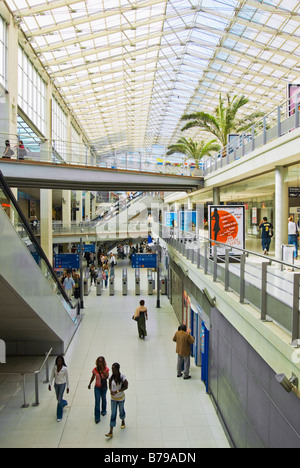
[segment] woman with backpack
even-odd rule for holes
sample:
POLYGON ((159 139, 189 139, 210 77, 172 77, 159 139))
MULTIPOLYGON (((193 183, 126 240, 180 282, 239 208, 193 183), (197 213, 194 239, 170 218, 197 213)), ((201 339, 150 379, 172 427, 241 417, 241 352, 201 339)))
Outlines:
POLYGON ((113 429, 116 425, 117 412, 118 408, 121 421, 121 429, 125 429, 125 419, 126 415, 124 407, 125 401, 125 392, 128 388, 128 382, 125 375, 120 372, 120 364, 115 362, 112 366, 112 375, 109 380, 109 387, 111 395, 111 410, 110 431, 105 435, 109 438, 113 437, 113 429))

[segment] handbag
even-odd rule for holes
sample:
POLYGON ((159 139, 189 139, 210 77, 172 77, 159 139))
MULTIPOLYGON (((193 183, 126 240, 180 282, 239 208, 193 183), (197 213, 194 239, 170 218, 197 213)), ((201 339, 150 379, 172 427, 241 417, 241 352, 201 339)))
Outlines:
POLYGON ((132 320, 137 321, 139 317, 135 317, 133 314, 132 319, 132 320))

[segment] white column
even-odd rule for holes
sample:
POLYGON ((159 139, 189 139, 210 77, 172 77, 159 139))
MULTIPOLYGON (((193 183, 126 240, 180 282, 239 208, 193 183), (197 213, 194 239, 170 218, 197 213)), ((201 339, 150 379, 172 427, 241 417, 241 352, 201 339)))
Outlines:
POLYGON ((275 221, 274 225, 275 231, 275 253, 276 259, 281 260, 281 245, 287 243, 288 239, 288 234, 287 230, 289 201, 288 194, 288 183, 284 179, 285 173, 285 169, 281 166, 275 167, 275 221))
POLYGON ((62 190, 62 221, 63 227, 67 228, 71 226, 71 191, 69 190, 62 190))
POLYGON ((77 191, 76 194, 76 208, 80 209, 77 211, 76 212, 76 222, 78 223, 82 221, 82 192, 77 191))
POLYGON ((218 205, 216 206, 220 205, 220 188, 218 187, 214 187, 213 190, 213 205, 218 205))
POLYGON ((52 190, 44 189, 40 189, 40 215, 41 237, 41 246, 45 253, 52 266, 53 263, 53 247, 52 224, 52 190))
POLYGON ((16 150, 14 147, 17 143, 17 117, 18 95, 18 34, 19 32, 11 17, 10 23, 8 27, 8 58, 7 62, 8 70, 8 89, 9 93, 5 96, 8 100, 8 128, 9 136, 11 147, 15 152, 14 159, 16 156, 16 150))
POLYGON ((85 193, 85 216, 88 216, 90 220, 91 203, 90 202, 90 193, 91 192, 87 191, 85 193))

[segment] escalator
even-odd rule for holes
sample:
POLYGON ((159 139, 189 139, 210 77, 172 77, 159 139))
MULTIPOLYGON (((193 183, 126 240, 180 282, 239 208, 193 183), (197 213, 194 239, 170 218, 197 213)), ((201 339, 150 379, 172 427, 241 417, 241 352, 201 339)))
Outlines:
POLYGON ((77 329, 81 319, 79 302, 69 300, 51 265, 36 239, 32 230, 18 203, 0 171, 0 198, 2 207, 0 207, 0 317, 0 339, 5 341, 7 355, 23 356, 28 355, 42 355, 52 347, 54 354, 66 353, 65 352, 77 329))

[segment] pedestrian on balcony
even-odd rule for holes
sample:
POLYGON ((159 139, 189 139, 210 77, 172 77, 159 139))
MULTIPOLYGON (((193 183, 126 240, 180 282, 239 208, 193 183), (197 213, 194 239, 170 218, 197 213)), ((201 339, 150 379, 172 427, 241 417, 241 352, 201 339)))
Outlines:
POLYGON ((262 218, 264 219, 260 222, 259 227, 261 230, 261 239, 262 247, 264 255, 268 255, 270 248, 271 240, 273 236, 273 231, 274 227, 273 227, 272 223, 268 222, 267 216, 262 218))
POLYGON ((298 243, 299 229, 298 225, 294 222, 293 216, 291 215, 288 220, 288 244, 294 245, 294 258, 297 259, 298 257, 298 243))
POLYGON ((5 148, 2 158, 7 159, 11 159, 11 156, 14 155, 14 151, 13 151, 10 146, 10 142, 11 141, 7 140, 5 142, 5 148))

